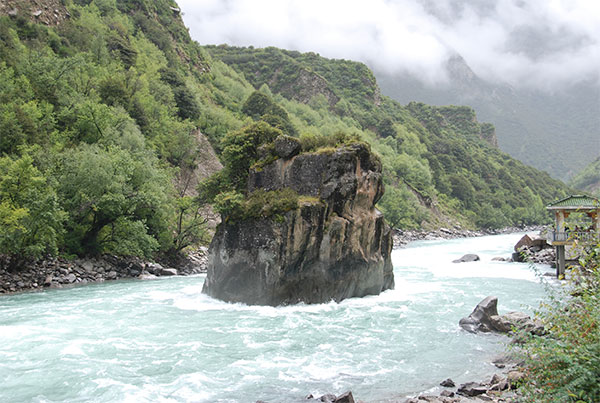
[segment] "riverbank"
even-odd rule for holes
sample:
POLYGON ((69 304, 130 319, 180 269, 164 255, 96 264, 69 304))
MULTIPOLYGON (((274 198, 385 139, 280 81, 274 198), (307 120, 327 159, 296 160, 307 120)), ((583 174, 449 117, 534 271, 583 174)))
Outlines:
POLYGON ((446 379, 439 384, 444 389, 435 394, 431 393, 423 393, 417 396, 405 398, 397 401, 395 400, 387 403, 394 403, 398 402, 407 403, 418 403, 422 402, 435 403, 483 402, 510 403, 519 401, 518 387, 519 383, 525 375, 521 367, 510 356, 502 356, 493 362, 499 368, 503 368, 503 370, 491 376, 489 380, 485 381, 467 382, 456 386, 451 379, 446 379))
POLYGON ((440 229, 432 231, 408 230, 394 229, 394 248, 405 247, 410 242, 425 240, 444 240, 495 235, 508 234, 522 232, 536 232, 542 230, 543 226, 525 226, 521 227, 508 227, 500 229, 491 229, 473 230, 440 228, 440 229))
POLYGON ((137 258, 125 258, 107 255, 98 258, 76 259, 55 258, 30 261, 21 269, 9 270, 6 264, 0 264, 0 295, 10 294, 47 289, 69 287, 125 279, 150 279, 161 276, 190 275, 205 273, 208 257, 207 248, 201 247, 183 257, 175 264, 160 263, 147 261, 137 258))
MULTIPOLYGON (((124 279, 149 279, 155 276, 189 275, 205 273, 208 257, 208 249, 202 246, 176 263, 160 263, 145 261, 138 258, 121 258, 113 256, 104 256, 100 258, 72 259, 57 258, 29 261, 24 269, 9 271, 0 258, 0 295, 12 294, 21 292, 38 291, 49 288, 59 288, 124 279)), ((441 228, 433 231, 405 230, 394 229, 394 248, 401 248, 412 242, 422 240, 443 240, 525 232, 539 231, 542 227, 529 226, 525 227, 511 227, 495 230, 470 230, 441 228)))

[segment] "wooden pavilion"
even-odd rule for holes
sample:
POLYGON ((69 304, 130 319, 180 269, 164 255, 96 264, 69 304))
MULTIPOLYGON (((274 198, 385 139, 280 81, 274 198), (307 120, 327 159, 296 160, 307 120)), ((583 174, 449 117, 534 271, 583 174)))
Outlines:
POLYGON ((581 195, 572 195, 557 201, 547 206, 547 210, 553 211, 555 215, 555 230, 550 233, 550 243, 556 247, 556 257, 557 277, 561 278, 564 277, 566 261, 565 252, 565 247, 572 245, 576 242, 583 243, 600 242, 600 200, 589 196, 581 195), (586 228, 569 228, 564 221, 574 212, 586 214, 592 221, 590 226, 586 228))

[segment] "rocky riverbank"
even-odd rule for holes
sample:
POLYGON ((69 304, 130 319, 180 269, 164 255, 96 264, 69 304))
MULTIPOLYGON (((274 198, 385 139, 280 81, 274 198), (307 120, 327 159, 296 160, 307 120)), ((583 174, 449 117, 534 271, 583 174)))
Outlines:
MULTIPOLYGON (((393 238, 394 242, 394 248, 403 248, 411 242, 423 240, 442 240, 505 234, 520 232, 528 232, 518 242, 514 248, 514 252, 511 256, 494 258, 494 260, 513 262, 530 262, 538 264, 545 264, 555 267, 555 249, 548 243, 543 235, 537 235, 544 233, 545 227, 527 226, 525 227, 509 227, 497 230, 477 230, 449 229, 443 228, 433 231, 426 231, 394 230, 393 238)), ((469 260, 464 259, 472 255, 466 255, 462 258, 455 261, 455 263, 468 261, 479 260, 477 256, 473 255, 473 259, 469 260)))
MULTIPOLYGON (((134 278, 149 279, 154 276, 187 275, 205 273, 208 257, 206 248, 202 247, 177 262, 161 263, 145 261, 135 258, 121 258, 113 256, 105 256, 98 258, 76 259, 53 258, 27 262, 23 269, 9 271, 5 260, 0 255, 0 294, 9 294, 27 291, 34 291, 49 288, 56 288, 100 282, 134 278)), ((476 231, 457 229, 447 229, 443 228, 433 231, 412 231, 394 230, 394 247, 404 247, 410 242, 421 240, 452 239, 516 232, 530 232, 539 230, 539 227, 528 227, 522 228, 513 227, 500 230, 486 230, 476 231)), ((534 262, 539 263, 550 263, 555 259, 551 250, 543 249, 543 254, 549 254, 548 258, 538 262, 538 258, 534 256, 534 262)), ((530 254, 530 245, 526 245, 521 251, 530 254)))
MULTIPOLYGON (((488 381, 472 382, 456 385, 454 381, 449 378, 440 382, 441 391, 436 394, 430 394, 424 393, 417 396, 386 400, 385 403, 459 403, 478 402, 515 403, 519 401, 517 388, 524 375, 523 371, 518 362, 512 356, 501 356, 494 359, 493 363, 501 372, 494 374, 488 381)), ((332 394, 327 394, 317 397, 309 394, 306 398, 307 403, 313 402, 336 403, 361 403, 363 400, 355 400, 351 392, 347 392, 339 396, 332 394)), ((268 403, 262 401, 258 401, 255 403, 268 403)))
POLYGON ((543 227, 535 226, 527 226, 523 227, 508 227, 500 229, 469 230, 458 228, 450 229, 446 228, 442 228, 433 231, 407 230, 395 229, 393 236, 395 248, 403 247, 411 242, 423 240, 439 240, 486 236, 487 235, 493 235, 506 234, 518 232, 533 232, 540 231, 543 227))
POLYGON ((468 382, 457 386, 451 379, 444 380, 440 384, 444 389, 436 395, 430 394, 425 394, 397 401, 405 403, 419 403, 423 402, 436 403, 483 402, 492 402, 503 403, 518 402, 518 393, 517 389, 519 381, 523 379, 524 374, 516 362, 511 357, 497 357, 494 363, 498 368, 503 368, 503 372, 492 375, 491 379, 487 381, 477 382, 468 382))
POLYGON ((206 273, 207 253, 207 248, 200 248, 184 256, 176 262, 166 263, 150 262, 135 258, 122 258, 114 256, 103 256, 98 258, 76 259, 53 258, 27 262, 20 268, 11 270, 7 268, 6 260, 0 263, 0 294, 9 294, 28 291, 36 291, 48 288, 57 288, 124 279, 150 279, 163 276, 186 275, 206 273))
MULTIPOLYGON (((495 359, 491 362, 502 372, 494 374, 489 381, 468 382, 457 386, 452 379, 443 380, 440 384, 443 389, 437 395, 425 394, 400 400, 405 403, 418 403, 422 402, 439 403, 474 402, 518 402, 518 385, 525 375, 520 362, 514 356, 506 355, 495 359)), ((489 296, 478 304, 470 315, 460 320, 459 326, 468 332, 490 332, 503 333, 513 337, 512 343, 520 343, 525 334, 543 335, 545 331, 543 325, 538 321, 521 312, 509 312, 503 315, 499 315, 497 309, 497 297, 489 296)))

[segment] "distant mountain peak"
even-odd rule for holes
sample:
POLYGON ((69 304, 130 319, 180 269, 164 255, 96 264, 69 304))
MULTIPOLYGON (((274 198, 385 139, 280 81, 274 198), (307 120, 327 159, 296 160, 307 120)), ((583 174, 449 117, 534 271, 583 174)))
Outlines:
POLYGON ((475 83, 480 81, 480 80, 469 66, 462 56, 456 53, 450 57, 446 63, 446 68, 449 74, 451 81, 452 82, 475 83))

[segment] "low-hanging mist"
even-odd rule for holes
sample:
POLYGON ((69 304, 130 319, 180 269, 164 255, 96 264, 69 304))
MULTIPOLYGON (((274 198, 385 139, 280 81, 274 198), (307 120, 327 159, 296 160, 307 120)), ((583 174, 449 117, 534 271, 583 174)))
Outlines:
POLYGON ((260 1, 238 0, 223 2, 209 0, 197 1, 183 0, 180 4, 193 38, 203 44, 227 44, 245 46, 273 46, 302 51, 316 51, 327 57, 361 60, 376 69, 393 73, 406 72, 429 84, 438 84, 447 80, 447 61, 459 53, 477 74, 486 80, 547 89, 555 89, 587 79, 598 81, 600 60, 600 5, 590 1, 528 1, 512 0, 470 3, 463 0, 432 1, 428 0, 377 0, 370 2, 333 0, 325 2, 314 1, 260 1))

